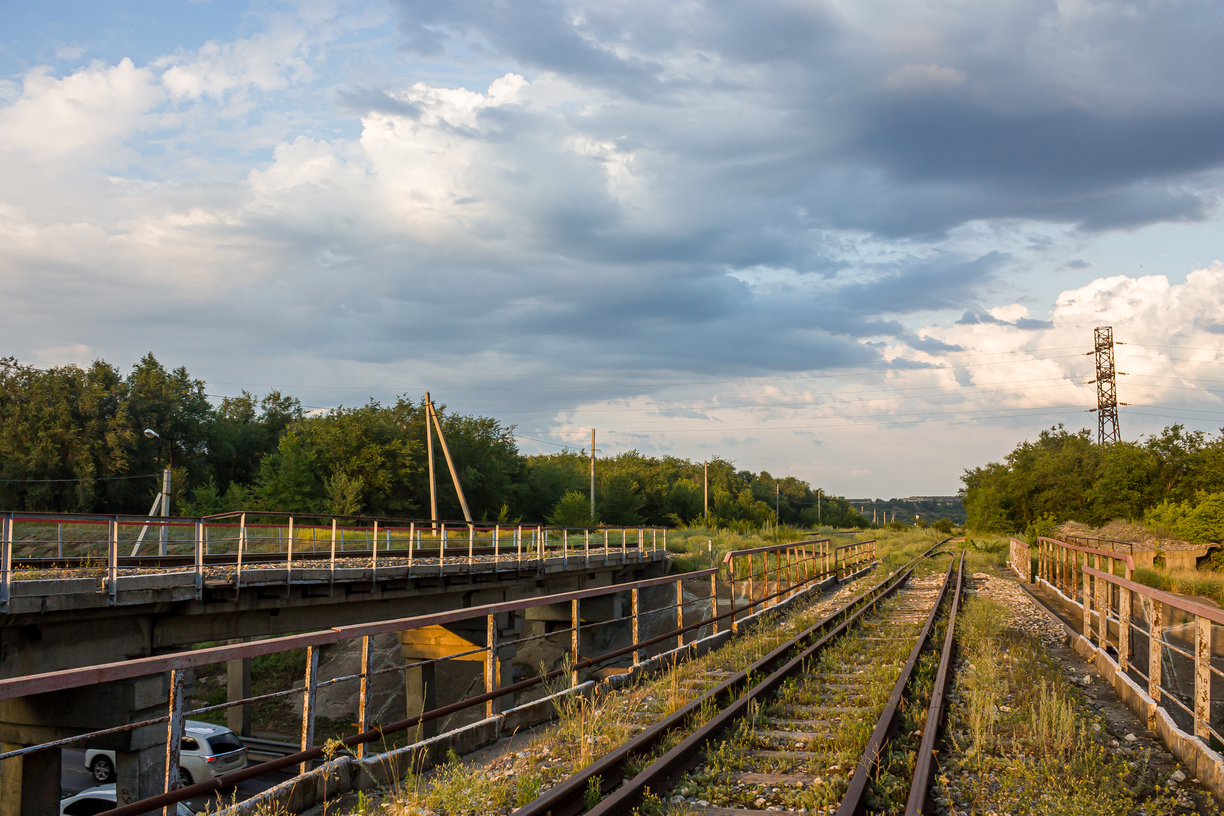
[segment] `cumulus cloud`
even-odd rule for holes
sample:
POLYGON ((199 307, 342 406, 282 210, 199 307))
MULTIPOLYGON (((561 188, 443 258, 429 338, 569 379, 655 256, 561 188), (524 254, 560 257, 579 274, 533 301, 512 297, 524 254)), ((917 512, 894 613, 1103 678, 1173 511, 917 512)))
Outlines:
POLYGON ((238 35, 193 42, 141 64, 124 58, 59 72, 44 66, 0 83, 0 284, 13 309, 3 334, 12 351, 40 361, 87 353, 131 360, 150 347, 171 358, 242 360, 245 370, 344 374, 353 384, 306 394, 326 404, 392 393, 360 389, 394 373, 396 389, 420 388, 432 377, 467 377, 466 387, 537 387, 531 377, 597 370, 578 387, 533 393, 562 429, 589 421, 590 408, 647 412, 641 426, 622 426, 649 441, 654 415, 720 423, 900 421, 916 412, 1054 409, 1091 399, 1081 370, 1038 349, 1082 344, 1092 321, 1195 327, 1177 342, 1208 344, 1224 323, 1210 307, 1217 267, 1194 271, 1184 284, 1129 276, 1090 250, 1100 237, 1165 224, 1216 223, 1224 152, 1223 56, 1211 39, 1224 29, 1224 11, 1205 3, 1141 6, 1008 0, 989 9, 884 0, 814 4, 502 3, 393 1, 393 18, 320 6, 260 15, 238 35), (668 369, 740 371, 696 398, 668 369), (824 366, 844 366, 849 380, 784 380, 824 366), (722 411, 763 394, 773 402, 740 413, 722 411), (944 360, 1011 354, 958 368, 944 360))

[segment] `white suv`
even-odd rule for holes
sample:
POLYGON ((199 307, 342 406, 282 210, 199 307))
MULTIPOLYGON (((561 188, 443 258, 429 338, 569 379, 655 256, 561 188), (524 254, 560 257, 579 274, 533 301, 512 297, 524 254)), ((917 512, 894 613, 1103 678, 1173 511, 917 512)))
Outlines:
MULTIPOLYGON (((200 721, 186 720, 180 753, 179 787, 211 780, 220 775, 247 767, 247 749, 235 734, 228 728, 200 721)), ((115 755, 113 751, 91 749, 86 751, 84 763, 96 781, 102 783, 115 781, 115 755)))

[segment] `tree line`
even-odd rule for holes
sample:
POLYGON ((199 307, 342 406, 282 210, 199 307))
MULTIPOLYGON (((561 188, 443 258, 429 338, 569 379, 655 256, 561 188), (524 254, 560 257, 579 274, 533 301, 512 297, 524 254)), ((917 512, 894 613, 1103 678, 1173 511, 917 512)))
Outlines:
POLYGON ((981 531, 1018 532, 1071 520, 1098 526, 1116 519, 1147 523, 1159 532, 1194 541, 1217 541, 1224 536, 1224 431, 1217 437, 1175 424, 1138 441, 1097 445, 1088 429, 1070 433, 1061 424, 1042 432, 1035 441, 1018 444, 1003 461, 964 471, 962 496, 970 528, 981 531))
MULTIPOLYGON (((202 380, 192 378, 183 366, 169 371, 149 353, 126 374, 100 359, 87 368, 68 366, 41 369, 0 357, 0 505, 6 509, 145 514, 161 485, 158 475, 169 458, 173 461, 172 512, 197 516, 239 509, 391 517, 429 517, 429 493, 425 402, 401 397, 386 405, 376 402, 306 414, 298 400, 274 390, 260 398, 246 392, 211 404, 202 380), (161 439, 146 438, 145 428, 155 430, 161 439)), ((470 509, 476 520, 548 522, 575 526, 590 523, 589 458, 582 450, 527 456, 518 451, 513 429, 492 418, 451 412, 435 405, 470 509)), ((677 525, 704 521, 703 462, 629 452, 597 460, 595 518, 599 523, 677 525)), ((716 458, 708 463, 710 526, 750 529, 767 524, 867 526, 842 498, 818 497, 808 482, 736 469, 731 462, 716 458)), ((463 518, 440 452, 435 449, 440 518, 463 518)))

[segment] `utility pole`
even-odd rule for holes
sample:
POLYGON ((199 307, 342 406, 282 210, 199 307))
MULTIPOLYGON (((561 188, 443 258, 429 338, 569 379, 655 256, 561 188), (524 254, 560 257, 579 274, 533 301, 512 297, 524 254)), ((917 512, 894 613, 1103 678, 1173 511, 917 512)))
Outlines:
POLYGON ((821 505, 821 490, 822 489, 818 488, 818 525, 822 524, 821 505))
POLYGON ((1088 382, 1097 384, 1097 409, 1091 409, 1098 413, 1098 444, 1103 445, 1120 441, 1116 384, 1116 374, 1114 356, 1114 344, 1111 326, 1094 328, 1094 351, 1087 354, 1095 354, 1096 378, 1088 382))
POLYGON ((434 427, 438 434, 439 440, 461 507, 465 519, 469 524, 473 521, 451 456, 438 417, 430 402, 429 409, 434 427))
MULTIPOLYGON (((427 453, 430 499, 431 521, 436 522, 438 517, 437 509, 435 475, 433 449, 431 421, 432 417, 432 406, 430 392, 425 392, 425 427, 427 439, 427 453)), ((432 524, 431 529, 436 532, 437 524, 432 524)))
POLYGON ((595 506, 595 429, 594 426, 591 430, 590 474, 590 517, 593 524, 594 522, 596 513, 595 506))
POLYGON ((703 463, 703 467, 704 475, 703 479, 704 489, 704 516, 705 522, 708 526, 709 511, 708 513, 708 461, 703 463))
POLYGON ((780 483, 776 481, 775 484, 776 493, 775 504, 775 512, 776 524, 780 525, 780 483))

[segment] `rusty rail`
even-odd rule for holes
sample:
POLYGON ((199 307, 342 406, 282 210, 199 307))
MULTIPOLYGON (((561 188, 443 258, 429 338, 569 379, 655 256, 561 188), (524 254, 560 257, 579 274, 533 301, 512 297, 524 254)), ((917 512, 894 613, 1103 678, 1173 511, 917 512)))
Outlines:
MULTIPOLYGON (((305 772, 306 764, 322 756, 322 748, 314 744, 314 705, 319 688, 339 682, 357 682, 357 732, 342 739, 344 745, 357 748, 360 757, 366 744, 483 703, 490 717, 501 699, 571 671, 571 688, 578 686, 578 671, 631 655, 636 667, 648 651, 663 646, 663 654, 677 654, 687 647, 684 636, 707 629, 716 636, 720 622, 729 619, 733 630, 748 617, 832 577, 819 568, 814 541, 764 548, 774 552, 773 577, 783 568, 787 577, 770 586, 764 573, 755 582, 764 589, 741 602, 736 597, 734 580, 730 581, 731 610, 719 613, 719 567, 687 573, 430 614, 338 627, 295 635, 0 680, 0 700, 168 673, 171 687, 165 715, 109 729, 0 753, 0 760, 35 753, 50 747, 83 742, 102 734, 164 725, 170 746, 187 715, 233 707, 272 697, 302 695, 302 733, 299 752, 180 790, 173 789, 177 779, 173 750, 167 752, 167 773, 163 794, 117 809, 116 815, 146 812, 297 764, 305 772), (383 726, 372 726, 369 717, 369 680, 378 673, 404 670, 481 652, 485 653, 485 687, 483 693, 383 726), (199 666, 299 649, 307 650, 307 671, 302 688, 233 700, 189 712, 182 695, 184 671, 199 666), (370 665, 370 636, 455 623, 484 618, 487 641, 468 650, 377 672, 370 665), (569 639, 572 666, 504 686, 500 682, 499 648, 541 637, 569 639), (570 628, 515 640, 501 639, 497 625, 498 615, 515 614, 533 607, 568 604, 571 611, 570 628), (319 683, 317 666, 321 647, 362 638, 361 672, 319 683), (581 633, 595 627, 615 623, 632 626, 631 645, 600 655, 581 654, 581 633), (582 621, 582 601, 609 595, 631 595, 631 613, 606 621, 582 621), (650 615, 675 615, 675 626, 651 638, 640 637, 640 621, 650 615), (675 603, 657 603, 646 609, 640 604, 639 591, 676 585, 675 603), (710 594, 685 601, 682 582, 702 582, 709 578, 710 594)), ((645 547, 645 535, 637 543, 645 547)))
MULTIPOLYGON (((647 791, 665 792, 682 773, 697 763, 705 746, 720 736, 749 711, 754 702, 770 697, 789 678, 799 673, 808 661, 847 631, 854 622, 877 604, 901 587, 919 561, 935 552, 945 542, 940 542, 881 583, 864 593, 758 663, 690 704, 694 706, 711 699, 716 701, 719 712, 631 779, 612 792, 587 813, 591 816, 613 816, 630 812, 642 799, 647 791), (747 676, 766 671, 771 672, 733 700, 725 701, 731 691, 743 686, 747 676), (802 646, 817 635, 815 642, 802 646), (774 669, 784 659, 786 664, 774 669)), ((546 813, 561 814, 579 812, 549 801, 549 807, 530 805, 516 812, 516 816, 541 816, 546 813)), ((658 723, 656 727, 663 733, 680 726, 693 708, 686 707, 658 723)), ((594 778, 585 770, 565 782, 570 799, 581 792, 582 786, 577 780, 594 778)))

